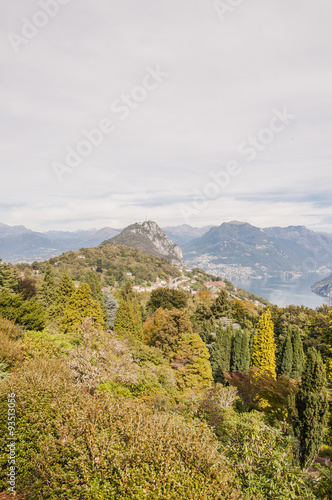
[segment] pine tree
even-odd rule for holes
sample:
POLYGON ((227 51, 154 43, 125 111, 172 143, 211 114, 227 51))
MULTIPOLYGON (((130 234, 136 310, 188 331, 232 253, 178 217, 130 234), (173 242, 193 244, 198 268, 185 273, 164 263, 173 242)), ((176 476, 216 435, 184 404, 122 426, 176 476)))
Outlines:
POLYGON ((293 356, 293 360, 291 374, 291 378, 292 378, 298 381, 302 374, 304 365, 305 358, 303 350, 303 346, 300 333, 300 328, 296 327, 293 333, 292 340, 293 356))
POLYGON ((299 443, 299 458, 302 469, 309 467, 318 452, 324 436, 324 428, 326 424, 329 406, 326 385, 326 378, 325 369, 320 355, 314 348, 310 348, 307 354, 307 358, 300 387, 295 397, 295 408, 291 408, 290 412, 293 418, 293 426, 295 435, 298 439, 299 443))
POLYGON ((242 332, 239 328, 235 333, 233 339, 231 355, 231 372, 236 372, 245 373, 249 370, 250 364, 250 360, 249 343, 248 336, 246 331, 242 332))
POLYGON ((213 344, 211 348, 211 364, 214 381, 224 383, 224 376, 223 372, 230 372, 231 354, 232 341, 234 333, 233 329, 230 326, 225 329, 223 327, 219 326, 216 333, 216 340, 213 344))
POLYGON ((201 338, 196 333, 185 333, 181 339, 171 364, 172 367, 175 371, 177 383, 181 390, 192 389, 198 389, 205 386, 209 386, 213 379, 212 376, 211 366, 209 360, 209 352, 201 338))
POLYGON ((287 333, 282 349, 280 365, 280 374, 290 378, 292 374, 293 360, 293 346, 292 341, 293 335, 291 327, 289 325, 287 333))
POLYGON ((120 335, 126 335, 124 334, 132 335, 138 339, 142 338, 143 327, 140 309, 138 302, 135 298, 131 299, 129 294, 126 298, 120 298, 114 321, 114 332, 120 335))
POLYGON ((42 284, 40 292, 40 296, 41 302, 45 309, 49 308, 56 300, 56 284, 53 271, 50 264, 46 264, 45 270, 42 284))
POLYGON ((92 298, 91 290, 86 283, 81 283, 75 292, 70 298, 67 303, 64 312, 64 316, 62 320, 62 328, 66 331, 77 331, 82 324, 85 318, 89 318, 93 321, 96 327, 102 327, 104 324, 103 313, 98 302, 92 298))
POLYGON ((256 333, 254 337, 252 349, 252 365, 258 369, 258 374, 270 371, 272 375, 276 379, 276 360, 275 351, 276 347, 274 337, 274 326, 271 317, 271 313, 269 309, 261 316, 256 329, 256 333))

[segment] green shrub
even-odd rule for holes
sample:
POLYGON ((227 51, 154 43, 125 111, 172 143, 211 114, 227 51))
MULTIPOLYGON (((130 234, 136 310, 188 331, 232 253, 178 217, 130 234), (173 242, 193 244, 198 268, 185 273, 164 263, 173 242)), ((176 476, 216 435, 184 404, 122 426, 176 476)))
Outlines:
MULTIPOLYGON (((230 466, 218 450, 219 444, 206 424, 199 422, 188 422, 180 416, 154 411, 141 402, 120 398, 112 398, 109 394, 97 392, 93 395, 73 384, 71 374, 64 361, 57 359, 49 360, 37 359, 26 362, 22 369, 0 383, 1 450, 5 449, 6 429, 7 393, 16 393, 17 431, 17 462, 20 468, 17 478, 17 491, 26 495, 29 500, 83 500, 112 499, 139 500, 144 499, 180 500, 241 499, 242 495, 230 466)), ((1 487, 5 488, 7 454, 1 453, 1 487)))

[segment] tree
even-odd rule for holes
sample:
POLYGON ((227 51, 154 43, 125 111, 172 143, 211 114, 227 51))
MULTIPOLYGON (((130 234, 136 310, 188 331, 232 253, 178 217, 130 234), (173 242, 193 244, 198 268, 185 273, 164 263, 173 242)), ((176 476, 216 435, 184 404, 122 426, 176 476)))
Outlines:
POLYGON ((0 292, 1 292, 5 291, 10 292, 14 291, 17 281, 17 278, 15 274, 7 264, 2 262, 2 260, 0 257, 0 292))
POLYGON ((293 333, 292 340, 293 356, 293 360, 291 373, 291 377, 298 381, 302 374, 304 365, 305 358, 303 350, 303 346, 300 333, 300 328, 296 327, 293 333))
POLYGON ((218 295, 218 296, 215 301, 211 307, 211 310, 215 318, 218 319, 222 317, 230 317, 232 309, 228 294, 225 290, 221 290, 218 295))
POLYGON ((56 285, 53 271, 49 263, 45 266, 45 270, 43 280, 40 292, 40 296, 41 302, 45 309, 49 307, 55 302, 56 298, 56 285))
POLYGON ((155 313, 152 319, 148 318, 144 327, 143 336, 144 342, 149 345, 160 349, 167 359, 173 359, 182 338, 187 333, 192 334, 192 327, 187 310, 180 309, 180 310, 175 309, 169 310, 160 308, 155 313))
POLYGON ((56 302, 60 305, 64 307, 65 307, 68 301, 72 296, 75 292, 75 287, 72 280, 66 272, 63 272, 60 277, 57 290, 56 293, 56 302))
POLYGON ((299 442, 299 459, 302 469, 309 467, 318 452, 324 436, 324 428, 326 424, 329 406, 325 371, 321 356, 314 348, 310 348, 307 354, 307 358, 302 378, 300 387, 295 397, 290 403, 290 413, 292 417, 294 433, 299 442))
POLYGON ((124 334, 132 335, 137 338, 140 339, 142 336, 143 327, 140 308, 136 298, 130 298, 129 294, 126 298, 121 297, 119 301, 119 305, 116 311, 114 322, 114 332, 120 335, 126 335, 124 334))
POLYGON ((12 321, 29 329, 38 331, 43 329, 45 325, 45 315, 43 310, 39 303, 32 299, 30 300, 24 300, 22 296, 13 294, 6 292, 2 292, 0 295, 0 316, 12 321))
POLYGON ((86 283, 81 283, 73 295, 69 299, 66 305, 63 318, 61 323, 62 327, 65 331, 77 331, 82 324, 84 319, 89 318, 94 322, 95 326, 100 327, 104 326, 103 313, 98 302, 92 298, 91 290, 86 283))
POLYGON ((249 336, 247 330, 244 330, 242 335, 241 352, 242 368, 242 372, 244 373, 248 372, 248 371, 250 367, 250 353, 249 340, 249 336))
POLYGON ((209 352, 201 338, 197 334, 191 333, 185 333, 181 339, 171 364, 172 368, 175 369, 177 383, 180 389, 184 390, 189 389, 197 389, 204 386, 208 386, 213 381, 211 366, 209 362, 209 352))
POLYGON ((169 309, 173 309, 171 308, 180 309, 187 307, 187 297, 186 293, 182 290, 169 289, 165 288, 161 288, 152 291, 150 297, 147 307, 151 314, 155 312, 158 308, 169 309))
POLYGON ((280 366, 280 373, 286 377, 290 378, 292 374, 293 362, 293 348, 292 339, 293 335, 291 327, 289 326, 285 340, 282 348, 280 366))
POLYGON ((107 323, 110 330, 113 330, 114 326, 114 322, 116 314, 117 309, 119 305, 118 301, 117 300, 111 292, 108 288, 104 290, 104 301, 107 314, 107 323))
POLYGON ((17 283, 15 290, 17 293, 21 294, 24 299, 30 299, 36 296, 37 294, 37 289, 34 281, 30 278, 20 278, 17 283))
POLYGON ((233 339, 231 354, 231 361, 230 372, 236 372, 245 373, 249 370, 250 364, 250 360, 249 343, 248 336, 246 331, 242 332, 239 328, 235 333, 233 339))
POLYGON ((103 295, 101 288, 101 284, 99 276, 93 271, 89 271, 89 272, 85 274, 84 279, 83 277, 82 282, 86 283, 89 285, 93 299, 98 301, 103 309, 104 304, 103 295))
POLYGON ((274 326, 271 317, 271 313, 269 309, 262 314, 257 326, 252 348, 252 365, 258 369, 258 374, 264 373, 269 371, 275 379, 276 375, 276 359, 275 352, 276 346, 274 338, 274 326))
POLYGON ((213 344, 211 348, 211 364, 213 376, 215 382, 224 382, 224 376, 223 372, 230 372, 231 355, 232 341, 234 335, 234 331, 230 326, 225 329, 221 326, 219 326, 216 333, 216 340, 213 344))

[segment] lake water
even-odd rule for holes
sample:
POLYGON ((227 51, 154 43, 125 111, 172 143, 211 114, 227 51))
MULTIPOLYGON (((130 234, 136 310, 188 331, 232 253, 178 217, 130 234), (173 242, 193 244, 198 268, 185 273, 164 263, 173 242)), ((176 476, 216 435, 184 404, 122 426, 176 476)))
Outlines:
POLYGON ((233 284, 238 287, 244 289, 269 300, 272 303, 282 308, 291 304, 298 305, 303 305, 314 309, 323 304, 331 304, 330 300, 326 297, 321 297, 311 291, 311 285, 321 279, 326 277, 326 274, 322 275, 320 274, 312 273, 298 278, 273 277, 262 279, 254 279, 232 280, 233 284))

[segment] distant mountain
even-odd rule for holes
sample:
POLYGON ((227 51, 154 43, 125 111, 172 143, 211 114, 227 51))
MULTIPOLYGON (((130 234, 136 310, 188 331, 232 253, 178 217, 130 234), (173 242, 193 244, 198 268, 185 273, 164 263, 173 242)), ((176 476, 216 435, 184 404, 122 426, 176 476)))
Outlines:
POLYGON ((275 227, 265 228, 264 232, 272 237, 291 241, 302 247, 310 252, 313 266, 315 265, 318 267, 326 265, 331 267, 332 261, 332 234, 320 232, 315 232, 310 230, 304 226, 290 226, 285 228, 275 227))
POLYGON ((202 236, 206 233, 213 227, 215 227, 211 225, 202 227, 201 228, 193 227, 187 224, 176 226, 163 228, 164 232, 166 233, 169 238, 182 248, 186 243, 202 236))
POLYGON ((311 290, 315 293, 321 296, 327 297, 331 297, 332 295, 332 274, 327 277, 317 282, 312 285, 311 290))
POLYGON ((207 233, 185 245, 183 249, 186 264, 190 267, 199 267, 206 271, 232 279, 236 278, 259 277, 270 275, 279 275, 285 273, 304 273, 303 265, 312 255, 309 250, 292 241, 280 238, 271 237, 261 229, 244 222, 232 221, 210 229, 207 233))
POLYGON ((94 229, 83 231, 70 232, 68 231, 48 231, 43 233, 32 231, 23 226, 9 226, 5 224, 0 224, 0 256, 4 261, 13 263, 24 262, 41 261, 70 250, 77 250, 83 247, 93 247, 97 246, 106 239, 114 236, 120 232, 119 230, 107 227, 98 230, 94 229))
POLYGON ((110 244, 123 245, 139 249, 142 252, 165 258, 173 265, 184 267, 184 263, 181 249, 174 242, 170 240, 165 232, 153 221, 144 221, 146 222, 133 224, 127 227, 118 235, 110 239, 103 242, 102 244, 110 244))
POLYGON ((26 226, 21 225, 15 226, 11 226, 1 223, 0 224, 0 238, 4 237, 21 235, 22 234, 30 233, 33 232, 25 227, 26 226))

